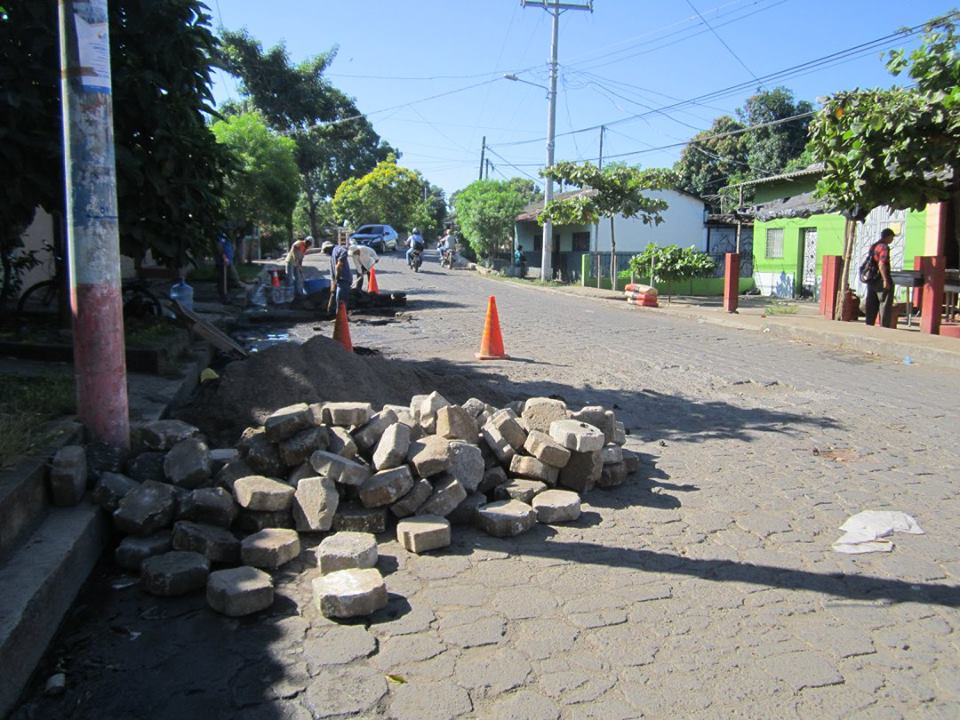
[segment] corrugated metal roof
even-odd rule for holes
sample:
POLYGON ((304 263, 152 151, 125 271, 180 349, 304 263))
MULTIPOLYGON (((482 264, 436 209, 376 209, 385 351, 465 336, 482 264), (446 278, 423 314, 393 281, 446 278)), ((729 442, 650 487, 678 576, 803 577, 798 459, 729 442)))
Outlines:
POLYGON ((780 174, 768 177, 751 180, 729 186, 732 188, 743 187, 766 183, 791 179, 804 176, 820 174, 824 168, 823 163, 814 163, 803 169, 780 174))

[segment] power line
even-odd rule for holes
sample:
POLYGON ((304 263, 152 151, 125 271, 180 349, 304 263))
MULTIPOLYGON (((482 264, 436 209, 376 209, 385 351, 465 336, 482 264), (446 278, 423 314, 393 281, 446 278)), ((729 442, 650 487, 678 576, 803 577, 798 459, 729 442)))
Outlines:
POLYGON ((703 23, 724 47, 729 53, 755 80, 759 81, 756 75, 726 42, 693 4, 691 0, 686 0, 688 5, 697 15, 703 23))
MULTIPOLYGON (((537 178, 521 169, 521 166, 511 162, 488 146, 486 147, 486 151, 494 155, 502 161, 508 166, 513 168, 528 178, 534 181, 538 185, 542 183, 541 179, 537 178)), ((542 164, 536 164, 535 166, 542 166, 542 164)))
MULTIPOLYGON (((785 79, 791 75, 803 73, 849 56, 874 50, 894 39, 902 39, 916 34, 924 29, 925 24, 909 28, 817 58, 758 77, 757 81, 766 82, 785 79)), ((753 86, 754 81, 747 81, 658 108, 615 120, 600 123, 606 127, 632 121, 653 114, 675 109, 706 100, 716 99, 742 91, 753 86)), ((544 137, 534 139, 501 143, 496 146, 503 147, 543 142, 544 137)), ((600 124, 558 134, 560 136, 597 130, 600 124)))

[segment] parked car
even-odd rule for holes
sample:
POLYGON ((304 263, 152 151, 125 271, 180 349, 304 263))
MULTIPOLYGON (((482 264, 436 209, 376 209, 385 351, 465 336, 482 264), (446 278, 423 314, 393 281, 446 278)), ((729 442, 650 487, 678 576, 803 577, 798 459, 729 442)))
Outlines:
POLYGON ((399 235, 390 225, 382 224, 369 224, 360 227, 350 235, 350 240, 370 247, 379 253, 391 252, 397 249, 399 235))

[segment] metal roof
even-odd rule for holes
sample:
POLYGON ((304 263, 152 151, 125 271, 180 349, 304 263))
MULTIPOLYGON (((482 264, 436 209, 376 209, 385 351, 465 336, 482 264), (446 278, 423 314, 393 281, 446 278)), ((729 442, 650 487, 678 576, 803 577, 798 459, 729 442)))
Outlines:
POLYGON ((805 176, 823 173, 824 167, 823 163, 814 163, 803 169, 780 174, 763 178, 759 178, 728 186, 732 188, 743 187, 772 182, 792 179, 805 176))

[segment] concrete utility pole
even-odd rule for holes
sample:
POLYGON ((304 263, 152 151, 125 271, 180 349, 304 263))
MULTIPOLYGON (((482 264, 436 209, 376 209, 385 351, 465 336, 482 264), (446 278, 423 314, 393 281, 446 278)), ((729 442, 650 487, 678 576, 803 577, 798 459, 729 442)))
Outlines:
POLYGON ((483 135, 480 162, 480 166, 478 180, 482 180, 483 178, 485 159, 485 153, 486 145, 485 140, 487 139, 483 135))
POLYGON ((107 0, 59 0, 59 22, 67 228, 67 259, 74 337, 74 358, 78 413, 83 424, 95 439, 120 448, 129 447, 129 425, 124 342, 114 144, 112 112, 109 29, 107 0))
MULTIPOLYGON (((552 17, 552 31, 550 65, 550 80, 548 92, 548 122, 547 129, 546 162, 547 167, 554 165, 556 102, 556 90, 558 70, 558 49, 559 19, 561 12, 568 10, 593 10, 592 0, 582 4, 552 0, 521 0, 522 7, 535 6, 548 11, 552 17)), ((541 265, 541 280, 552 280, 552 223, 548 221, 544 223, 543 233, 541 265)), ((547 176, 545 187, 545 205, 553 199, 553 180, 547 176)))

